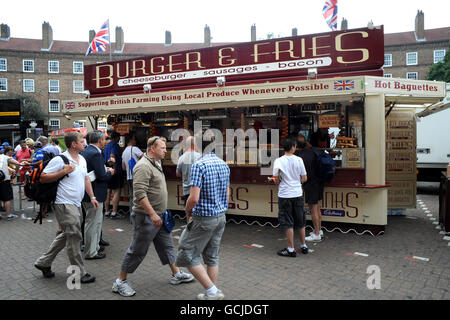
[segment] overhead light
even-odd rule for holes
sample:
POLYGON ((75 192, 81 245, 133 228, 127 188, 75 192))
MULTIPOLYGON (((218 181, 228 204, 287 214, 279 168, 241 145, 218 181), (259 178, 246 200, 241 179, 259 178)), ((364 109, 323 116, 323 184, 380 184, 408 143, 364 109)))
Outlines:
MULTIPOLYGON (((70 120, 71 119, 71 115, 69 114, 64 114, 64 117, 68 120, 70 120)), ((30 125, 31 127, 31 124, 30 125)))
POLYGON ((152 87, 151 84, 146 84, 142 86, 144 87, 143 88, 144 92, 148 92, 147 93, 151 91, 152 87))
POLYGON ((226 81, 225 78, 225 76, 220 76, 216 78, 217 84, 217 86, 224 86, 226 81))
POLYGON ((84 90, 82 93, 85 98, 89 98, 90 96, 90 91, 88 90, 84 90))
POLYGON ((316 78, 318 73, 317 68, 308 68, 308 78, 316 78))
POLYGON ((208 116, 199 116, 198 119, 201 120, 207 120, 222 119, 226 119, 227 117, 227 115, 210 115, 208 116))

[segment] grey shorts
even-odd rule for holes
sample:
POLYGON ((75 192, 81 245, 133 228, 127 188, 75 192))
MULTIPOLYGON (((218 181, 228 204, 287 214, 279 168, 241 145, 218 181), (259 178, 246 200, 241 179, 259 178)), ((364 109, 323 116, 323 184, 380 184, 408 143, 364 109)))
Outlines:
POLYGON ((152 223, 149 215, 147 214, 136 213, 132 212, 130 217, 133 225, 133 230, 132 241, 123 259, 121 269, 127 273, 133 273, 144 259, 148 251, 151 242, 153 242, 158 255, 162 264, 171 264, 175 262, 175 252, 171 234, 163 227, 155 227, 152 223))
POLYGON ((220 214, 222 215, 209 217, 194 216, 183 232, 179 240, 179 244, 178 253, 176 261, 176 265, 180 267, 192 267, 200 264, 201 262, 200 256, 203 255, 203 260, 206 265, 211 267, 219 265, 219 252, 221 239, 225 228, 226 221, 225 214, 220 214))
POLYGON ((305 227, 306 223, 306 219, 304 211, 304 202, 303 197, 289 198, 282 198, 278 197, 278 207, 279 211, 278 216, 279 222, 281 227, 290 228, 301 228, 305 227))

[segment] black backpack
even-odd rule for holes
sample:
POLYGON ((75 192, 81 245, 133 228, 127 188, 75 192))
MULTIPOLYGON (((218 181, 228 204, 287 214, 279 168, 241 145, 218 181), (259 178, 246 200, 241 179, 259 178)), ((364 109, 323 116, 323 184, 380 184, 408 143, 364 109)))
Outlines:
POLYGON ((335 169, 336 165, 334 160, 333 159, 329 154, 324 151, 323 151, 319 153, 316 149, 312 148, 317 157, 317 165, 318 177, 321 182, 331 182, 335 175, 335 169))
MULTIPOLYGON (((61 178, 56 181, 48 183, 40 183, 40 177, 44 169, 50 161, 51 159, 48 160, 45 160, 38 166, 30 170, 25 177, 25 181, 24 192, 27 197, 37 202, 42 206, 42 204, 51 204, 55 202, 58 187, 59 183, 65 176, 61 178)), ((69 161, 67 157, 63 155, 57 155, 62 158, 65 164, 69 164, 69 161)), ((36 222, 39 217, 40 223, 42 223, 42 214, 41 209, 34 222, 36 222)))

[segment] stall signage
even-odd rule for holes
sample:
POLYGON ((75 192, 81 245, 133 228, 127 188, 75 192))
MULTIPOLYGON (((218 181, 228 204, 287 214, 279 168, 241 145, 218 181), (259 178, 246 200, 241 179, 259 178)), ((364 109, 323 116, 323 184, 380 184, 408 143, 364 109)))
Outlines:
POLYGON ((367 91, 374 92, 382 92, 386 94, 390 94, 413 95, 425 97, 444 97, 446 92, 445 87, 445 82, 425 81, 419 80, 397 79, 394 78, 366 77, 366 87, 367 91))
MULTIPOLYGON (((359 93, 363 92, 361 81, 353 81, 357 84, 351 90, 339 91, 334 90, 334 79, 321 79, 319 80, 301 81, 253 85, 222 87, 217 87, 205 89, 170 91, 136 95, 86 99, 75 101, 71 101, 69 109, 65 108, 64 112, 73 113, 85 111, 95 112, 104 110, 109 111, 123 109, 128 109, 127 112, 131 112, 129 108, 148 107, 162 107, 209 103, 215 103, 237 101, 245 101, 265 99, 274 99, 296 97, 303 97, 323 95, 334 95, 359 93)), ((327 110, 332 110, 330 105, 327 110)))
POLYGON ((215 83, 218 76, 226 76, 226 83, 238 80, 247 80, 271 77, 300 76, 307 76, 309 68, 317 68, 318 74, 324 74, 368 70, 379 70, 384 63, 384 43, 383 26, 372 29, 365 28, 275 39, 270 39, 254 42, 232 44, 164 54, 147 56, 119 61, 114 61, 84 66, 84 80, 85 88, 90 91, 91 95, 143 90, 143 84, 151 84, 152 88, 164 88, 183 85, 215 83))
POLYGON ((339 127, 340 125, 340 117, 337 113, 336 115, 320 115, 319 118, 319 128, 324 128, 339 127))

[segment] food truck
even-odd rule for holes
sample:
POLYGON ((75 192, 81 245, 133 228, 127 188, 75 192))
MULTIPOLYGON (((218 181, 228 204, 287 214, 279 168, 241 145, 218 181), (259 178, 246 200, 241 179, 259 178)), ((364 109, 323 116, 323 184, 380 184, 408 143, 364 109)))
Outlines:
POLYGON ((389 209, 415 207, 416 177, 415 171, 416 149, 414 112, 407 108, 401 108, 402 104, 414 104, 435 103, 445 97, 445 84, 441 82, 383 78, 384 50, 383 26, 375 27, 241 43, 89 65, 84 66, 85 87, 90 93, 89 98, 64 102, 70 107, 64 113, 79 116, 107 117, 110 125, 123 134, 130 132, 136 133, 139 148, 145 149, 147 138, 155 135, 167 137, 168 152, 163 162, 169 195, 169 209, 183 211, 181 180, 175 174, 180 137, 176 133, 178 129, 190 130, 195 134, 215 136, 216 154, 220 154, 230 167, 231 193, 227 217, 234 220, 255 217, 269 220, 277 217, 277 186, 269 182, 273 160, 281 155, 280 140, 292 133, 303 133, 311 141, 316 140, 316 150, 327 150, 336 162, 336 173, 332 181, 325 185, 324 196, 320 204, 324 229, 376 234, 384 233, 389 209), (254 132, 257 143, 254 147, 254 132))

